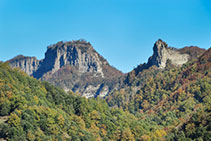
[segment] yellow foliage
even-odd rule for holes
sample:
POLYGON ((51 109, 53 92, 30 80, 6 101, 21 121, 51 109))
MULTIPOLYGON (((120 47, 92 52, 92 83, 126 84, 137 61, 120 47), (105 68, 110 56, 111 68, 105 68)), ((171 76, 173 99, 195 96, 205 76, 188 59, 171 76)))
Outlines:
POLYGON ((161 138, 167 135, 167 133, 163 130, 159 129, 161 130, 156 130, 154 136, 155 134, 156 138, 161 138))
POLYGON ((83 136, 85 135, 81 132, 79 132, 78 135, 82 137, 83 136))
POLYGON ((113 136, 112 137, 113 140, 120 140, 121 133, 120 129, 116 129, 116 131, 115 131, 113 136))
POLYGON ((5 83, 1 83, 1 79, 0 81, 0 89, 4 84, 5 83))
POLYGON ((55 122, 53 118, 52 117, 48 117, 50 118, 47 118, 47 123, 50 124, 54 124, 55 122))
POLYGON ((58 126, 54 124, 53 125, 49 125, 51 126, 49 127, 52 134, 57 135, 59 132, 58 126))
POLYGON ((127 128, 123 130, 121 136, 121 140, 124 141, 134 141, 135 139, 133 134, 131 133, 130 128, 127 128))
POLYGON ((124 89, 120 89, 120 94, 123 94, 121 95, 125 94, 125 90, 124 89))
POLYGON ((146 141, 150 141, 151 139, 149 135, 143 135, 141 138, 141 140, 146 141))
POLYGON ((150 106, 149 102, 146 100, 145 99, 141 105, 145 110, 150 106))
POLYGON ((97 141, 101 141, 102 140, 101 137, 99 137, 95 140, 97 141))
POLYGON ((33 131, 28 131, 27 135, 27 139, 30 141, 34 141, 35 139, 35 135, 31 132, 33 131))
POLYGON ((43 86, 39 89, 45 93, 43 94, 47 94, 47 91, 45 87, 43 86))
POLYGON ((195 127, 195 124, 193 123, 189 124, 186 125, 186 130, 189 131, 193 131, 195 127))
POLYGON ((99 126, 98 128, 95 123, 91 123, 91 125, 90 129, 96 132, 100 131, 99 130, 99 126))
POLYGON ((93 120, 99 120, 100 118, 100 117, 99 113, 95 110, 93 110, 90 114, 90 118, 93 120))
POLYGON ((54 137, 53 136, 52 141, 58 141, 58 139, 54 137))
POLYGON ((70 91, 69 89, 68 94, 72 95, 76 95, 75 94, 71 89, 70 91))
POLYGON ((39 102, 39 98, 36 96, 34 96, 34 100, 37 105, 39 102))
POLYGON ((99 131, 100 131, 99 127, 97 127, 95 123, 91 123, 91 128, 90 126, 89 131, 93 133, 97 139, 98 136, 99 138, 99 131))
POLYGON ((101 128, 101 132, 102 136, 106 137, 105 136, 107 135, 107 131, 105 129, 101 128))
POLYGON ((58 124, 61 126, 65 125, 64 124, 65 119, 64 119, 63 115, 60 114, 58 117, 58 124))
POLYGON ((178 90, 178 92, 179 94, 183 92, 183 89, 180 87, 178 90))
POLYGON ((14 113, 11 113, 10 117, 9 118, 8 124, 9 122, 9 124, 17 127, 20 126, 21 119, 14 113))
POLYGON ((12 91, 7 91, 7 93, 6 94, 9 99, 12 97, 12 91))
POLYGON ((21 110, 16 110, 16 111, 20 116, 22 112, 21 110))
POLYGON ((85 129, 86 127, 85 128, 85 123, 83 119, 82 118, 82 117, 76 115, 72 115, 70 118, 70 121, 73 121, 77 123, 81 129, 85 129))
POLYGON ((140 101, 144 98, 140 95, 137 95, 136 100, 136 101, 140 101))

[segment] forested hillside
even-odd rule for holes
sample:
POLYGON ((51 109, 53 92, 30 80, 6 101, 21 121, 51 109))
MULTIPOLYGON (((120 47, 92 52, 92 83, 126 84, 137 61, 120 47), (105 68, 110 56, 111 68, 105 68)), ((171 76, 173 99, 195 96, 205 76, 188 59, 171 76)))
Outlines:
POLYGON ((147 137, 158 138, 162 138, 167 134, 164 129, 149 117, 148 119, 143 119, 143 114, 133 115, 128 112, 118 108, 109 108, 106 102, 100 99, 88 99, 78 96, 73 93, 66 93, 62 90, 51 85, 45 82, 42 82, 30 77, 24 73, 17 69, 11 69, 6 63, 1 63, 0 66, 0 130, 0 137, 9 140, 84 140, 128 140, 143 139, 147 137))
POLYGON ((46 82, 42 82, 30 77, 26 74, 18 69, 11 69, 7 63, 0 63, 0 138, 8 140, 88 140, 177 140, 182 139, 191 140, 195 139, 200 140, 211 140, 211 111, 211 57, 211 49, 209 49, 197 60, 184 64, 181 68, 175 67, 169 61, 164 70, 157 69, 156 67, 152 67, 139 73, 135 77, 129 74, 130 85, 120 90, 113 93, 106 98, 106 101, 102 99, 87 99, 79 96, 71 92, 67 93, 59 88, 53 86, 46 82), (138 90, 136 93, 132 93, 138 90))
MULTIPOLYGON (((131 112, 132 113, 141 113, 145 115, 145 118, 153 117, 156 122, 160 125, 165 127, 165 131, 169 132, 177 132, 178 136, 182 138, 188 138, 192 139, 199 138, 206 140, 210 140, 211 132, 210 133, 211 125, 211 118, 210 114, 211 102, 211 49, 209 49, 198 59, 194 61, 189 62, 185 64, 181 67, 177 67, 171 64, 169 60, 165 69, 159 69, 154 66, 150 68, 137 73, 133 71, 129 73, 125 80, 128 85, 124 85, 124 87, 118 91, 114 92, 107 97, 107 101, 110 107, 118 107, 131 112)), ((172 138, 169 134, 168 138, 172 138)), ((178 137, 174 137, 174 139, 178 139, 178 137)))

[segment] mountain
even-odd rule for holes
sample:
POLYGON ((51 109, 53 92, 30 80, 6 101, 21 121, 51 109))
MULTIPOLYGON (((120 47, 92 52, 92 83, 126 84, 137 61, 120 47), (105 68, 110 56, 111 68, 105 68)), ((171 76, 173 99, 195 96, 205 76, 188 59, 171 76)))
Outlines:
POLYGON ((18 67, 25 72, 30 75, 38 79, 49 82, 64 89, 65 91, 69 91, 78 92, 82 96, 84 96, 88 98, 93 97, 104 97, 116 90, 118 90, 124 87, 132 85, 132 84, 139 74, 153 66, 157 69, 164 69, 169 63, 174 66, 179 67, 188 62, 189 61, 195 60, 206 51, 206 50, 193 46, 189 47, 185 47, 180 49, 173 48, 168 46, 167 43, 160 39, 155 42, 153 49, 153 55, 149 58, 147 63, 141 64, 137 66, 134 70, 126 74, 124 74, 120 71, 113 67, 94 49, 90 43, 84 40, 80 40, 67 42, 59 42, 48 47, 44 59, 38 60, 34 57, 27 57, 20 55, 8 61, 12 67, 18 67))
POLYGON ((154 43, 153 50, 153 55, 150 57, 149 58, 147 63, 141 64, 139 65, 134 69, 130 72, 126 74, 124 78, 122 80, 123 85, 131 85, 133 79, 145 70, 149 69, 150 67, 154 67, 154 69, 158 70, 163 69, 170 64, 174 66, 172 67, 180 67, 184 64, 190 61, 197 60, 199 56, 200 56, 207 50, 194 46, 186 47, 179 49, 173 47, 169 47, 168 44, 160 39, 159 39, 154 43))
POLYGON ((82 96, 89 97, 94 97, 98 96, 103 97, 109 93, 110 89, 112 89, 112 85, 117 79, 119 77, 123 75, 123 73, 111 66, 109 64, 100 54, 96 52, 90 43, 83 40, 76 40, 78 41, 63 42, 59 42, 55 44, 48 47, 43 60, 38 60, 34 57, 27 57, 20 55, 8 61, 12 67, 18 67, 25 72, 30 75, 34 77, 51 83, 62 88, 66 91, 72 90, 72 91, 81 93, 82 96))
POLYGON ((167 44, 161 40, 159 39, 154 45, 153 50, 153 54, 149 59, 147 64, 149 67, 153 65, 154 65, 160 68, 165 68, 167 61, 168 60, 169 60, 175 65, 181 65, 187 62, 190 56, 187 54, 181 54, 180 52, 173 48, 169 48, 167 44))
POLYGON ((200 90, 206 91, 203 96, 199 96, 201 97, 199 101, 202 102, 203 97, 207 96, 206 98, 210 97, 211 83, 210 84, 211 75, 210 77, 211 67, 211 48, 206 51, 200 56, 197 55, 199 59, 193 59, 179 67, 174 64, 167 62, 165 69, 156 66, 152 66, 147 69, 145 68, 141 71, 137 73, 135 72, 137 68, 126 75, 123 79, 119 89, 117 89, 112 92, 106 97, 107 101, 111 107, 115 106, 130 109, 132 113, 143 108, 143 109, 148 110, 159 105, 163 97, 171 97, 171 101, 166 101, 164 102, 174 103, 176 107, 179 105, 175 100, 176 97, 181 96, 180 93, 187 94, 185 98, 194 97, 195 101, 198 96, 203 93, 194 92, 200 90), (147 105, 145 109, 144 102, 147 105), (205 84, 207 86, 201 86, 205 84))
MULTIPOLYGON (((148 60, 147 64, 143 65, 139 65, 135 70, 137 71, 139 67, 146 69, 154 65, 155 66, 161 69, 163 69, 165 68, 167 63, 170 61, 172 65, 176 66, 180 66, 188 62, 189 61, 196 59, 203 54, 206 50, 195 46, 186 47, 179 49, 171 47, 168 46, 168 44, 160 39, 158 39, 155 43, 153 47, 153 54, 148 60)), ((141 71, 140 69, 139 71, 141 71)))
MULTIPOLYGON (((205 60, 210 60, 210 48, 209 50, 202 49, 198 47, 194 46, 186 47, 179 49, 167 46, 167 43, 160 39, 156 41, 153 47, 153 55, 149 58, 147 63, 141 64, 134 69, 130 72, 126 74, 122 77, 114 90, 110 92, 110 93, 106 99, 110 106, 115 106, 128 108, 128 104, 130 103, 133 110, 138 110, 141 106, 140 104, 146 99, 143 99, 136 103, 132 103, 140 98, 136 98, 139 96, 144 97, 143 95, 147 96, 151 93, 158 98, 161 92, 157 93, 157 89, 162 86, 164 89, 171 88, 171 89, 167 91, 173 91, 171 87, 176 84, 175 88, 179 87, 176 85, 181 85, 180 83, 183 83, 183 78, 180 78, 182 81, 178 82, 180 79, 174 76, 185 75, 180 73, 185 67, 189 66, 189 64, 197 61, 204 56, 209 56, 205 60), (164 80, 167 79, 171 79, 171 84, 169 80, 164 80), (204 55, 208 53, 209 55, 204 55), (149 83, 150 80, 150 85, 149 83)), ((150 99, 150 102, 154 103, 157 100, 153 99, 150 99)), ((210 67, 205 69, 210 70, 210 67)))
POLYGON ((88 98, 81 97, 72 92, 67 92, 48 83, 40 81, 29 76, 19 69, 12 68, 6 63, 0 63, 0 140, 106 140, 104 141, 113 140, 211 140, 210 120, 211 118, 211 97, 210 93, 211 89, 211 49, 208 49, 199 57, 184 64, 180 68, 167 61, 165 68, 159 68, 155 66, 144 69, 135 76, 131 84, 113 92, 106 97, 106 101, 100 98, 88 98))
POLYGON ((167 132, 169 131, 172 132, 168 136, 167 140, 210 140, 210 124, 210 117, 211 108, 210 110, 211 102, 210 104, 211 92, 211 48, 210 48, 197 58, 184 64, 180 67, 175 66, 170 63, 167 63, 165 69, 161 69, 154 66, 147 69, 144 69, 136 75, 132 72, 127 76, 130 81, 130 85, 123 85, 120 90, 116 90, 108 95, 106 99, 110 107, 118 107, 128 111, 135 114, 140 113, 144 114, 147 119, 153 116, 155 122, 159 122, 159 124, 164 126, 167 132))

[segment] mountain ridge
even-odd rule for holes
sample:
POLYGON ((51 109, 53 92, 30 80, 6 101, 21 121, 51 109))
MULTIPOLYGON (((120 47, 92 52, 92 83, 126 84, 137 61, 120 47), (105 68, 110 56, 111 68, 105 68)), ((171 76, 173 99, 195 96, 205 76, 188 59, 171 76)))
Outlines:
POLYGON ((109 90, 111 89, 112 85, 107 82, 117 78, 123 75, 123 73, 115 68, 109 65, 106 59, 105 59, 94 49, 90 43, 84 40, 72 40, 74 41, 64 42, 60 41, 55 44, 48 46, 45 54, 45 58, 39 61, 35 58, 31 57, 18 56, 8 61, 12 67, 18 67, 24 71, 28 74, 38 79, 50 82, 56 85, 61 87, 67 91, 71 90, 81 92, 82 96, 89 97, 93 97, 96 95, 102 95, 102 97, 108 94, 109 90), (68 71, 72 70, 72 73, 68 71), (95 88, 95 91, 91 90, 95 88), (62 72, 66 71, 68 72, 62 72), (57 73, 60 72, 60 74, 57 73))
POLYGON ((81 93, 82 96, 88 97, 98 97, 96 96, 104 97, 112 91, 116 89, 120 89, 121 85, 121 80, 124 79, 124 83, 130 84, 129 79, 130 75, 137 75, 144 70, 149 68, 155 66, 159 69, 164 69, 169 61, 176 66, 180 66, 185 63, 191 60, 195 59, 202 54, 206 50, 195 47, 187 47, 179 49, 168 47, 167 43, 159 39, 154 43, 153 50, 153 55, 149 58, 147 63, 139 65, 132 71, 128 73, 124 74, 120 71, 109 64, 106 59, 101 56, 93 47, 90 42, 88 42, 85 40, 76 40, 65 42, 61 41, 51 45, 47 47, 47 50, 45 54, 45 58, 41 60, 37 60, 36 57, 18 56, 8 61, 12 67, 18 67, 28 74, 34 77, 51 83, 62 88, 66 91, 72 91, 81 93))
MULTIPOLYGON (((67 93, 63 90, 48 83, 37 80, 29 76, 19 69, 12 68, 6 63, 0 62, 0 139, 23 140, 37 140, 41 139, 48 140, 126 140, 210 140, 210 127, 211 97, 210 93, 211 87, 211 47, 199 56, 200 52, 191 50, 192 56, 188 62, 182 65, 176 65, 169 59, 166 60, 165 68, 154 65, 148 68, 144 68, 136 74, 134 70, 128 74, 129 83, 119 86, 121 81, 125 79, 126 75, 124 75, 114 81, 112 79, 105 81, 106 75, 103 79, 100 77, 95 77, 92 72, 80 73, 77 67, 69 65, 62 67, 52 75, 48 75, 52 80, 53 85, 57 81, 64 81, 66 84, 70 79, 74 83, 76 81, 89 79, 90 85, 85 85, 79 82, 75 87, 86 86, 85 93, 96 93, 95 97, 100 96, 99 92, 109 90, 104 87, 113 85, 111 92, 104 99, 100 98, 88 98, 80 97, 78 92, 74 93, 70 91, 67 93), (197 56, 197 60, 193 58, 197 56)), ((186 48, 181 51, 189 53, 190 48, 186 48)), ((22 55, 19 58, 25 59, 22 55)))

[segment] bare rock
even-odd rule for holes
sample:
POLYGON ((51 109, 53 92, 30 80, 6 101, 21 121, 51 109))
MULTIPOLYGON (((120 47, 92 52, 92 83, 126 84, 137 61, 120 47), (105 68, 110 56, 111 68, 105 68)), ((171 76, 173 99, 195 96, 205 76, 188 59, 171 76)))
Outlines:
POLYGON ((25 72, 29 75, 31 75, 35 72, 36 72, 39 67, 40 63, 41 62, 34 57, 28 57, 21 55, 19 55, 14 58, 8 61, 9 62, 11 67, 15 67, 19 68, 25 72))
POLYGON ((83 96, 88 97, 86 98, 92 97, 101 96, 107 95, 109 89, 113 86, 112 83, 106 83, 103 89, 101 85, 107 82, 113 82, 117 80, 113 78, 119 77, 124 74, 109 64, 101 55, 97 53, 90 43, 84 40, 75 40, 77 41, 62 42, 62 41, 52 45, 48 46, 44 59, 40 61, 33 57, 29 57, 19 56, 12 59, 8 61, 12 67, 18 67, 24 71, 28 74, 38 79, 50 82, 51 83, 62 88, 66 91, 74 91, 74 92, 78 91, 83 96))
POLYGON ((184 54, 180 53, 177 49, 171 48, 169 48, 167 44, 161 40, 160 39, 154 44, 153 51, 153 56, 149 58, 148 65, 150 66, 154 65, 160 68, 165 68, 166 66, 167 60, 171 60, 172 64, 178 66, 179 66, 185 63, 189 60, 190 56, 188 54, 184 54))

